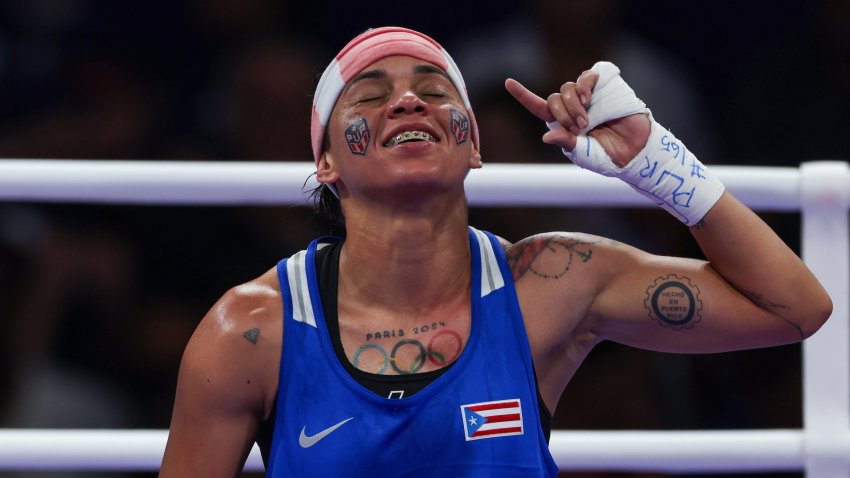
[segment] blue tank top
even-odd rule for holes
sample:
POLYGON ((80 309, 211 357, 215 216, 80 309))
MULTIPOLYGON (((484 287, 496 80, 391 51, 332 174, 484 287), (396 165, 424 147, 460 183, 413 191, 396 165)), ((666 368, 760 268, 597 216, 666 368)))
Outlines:
POLYGON ((355 381, 346 371, 334 352, 322 309, 315 264, 315 253, 331 239, 315 240, 308 248, 277 264, 284 305, 284 337, 274 429, 267 471, 269 477, 381 476, 427 477, 434 476, 471 477, 552 477, 558 473, 541 428, 531 354, 510 271, 502 249, 494 236, 470 227, 469 236, 472 258, 472 311, 470 335, 465 348, 452 367, 418 393, 399 399, 380 397, 355 381))

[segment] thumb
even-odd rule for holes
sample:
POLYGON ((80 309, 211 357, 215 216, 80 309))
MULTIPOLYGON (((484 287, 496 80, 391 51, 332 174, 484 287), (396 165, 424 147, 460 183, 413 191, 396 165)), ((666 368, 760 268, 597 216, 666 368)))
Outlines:
POLYGON ((546 144, 555 145, 561 147, 564 152, 572 151, 576 146, 578 138, 574 135, 565 129, 557 122, 546 123, 550 130, 543 135, 542 140, 546 144))

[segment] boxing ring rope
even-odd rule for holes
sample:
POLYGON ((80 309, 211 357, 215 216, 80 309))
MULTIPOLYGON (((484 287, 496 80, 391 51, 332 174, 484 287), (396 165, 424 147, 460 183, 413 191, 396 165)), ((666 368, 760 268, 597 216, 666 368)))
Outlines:
MULTIPOLYGON (((553 431, 549 447, 562 471, 748 472, 759 471, 805 471, 808 478, 850 477, 850 237, 847 218, 850 205, 850 170, 844 161, 805 162, 800 168, 711 167, 731 192, 756 211, 801 212, 802 257, 829 292, 834 302, 833 316, 825 326, 803 344, 803 429, 712 431, 553 431)), ((305 181, 315 167, 310 163, 179 162, 33 160, 0 160, 0 201, 169 205, 237 205, 306 204, 304 190, 316 185, 305 181)), ((0 470, 158 470, 168 431, 164 430, 59 430, 1 429, 0 434, 0 470)), ((590 173, 570 165, 492 164, 471 173, 466 183, 470 206, 654 207, 622 182, 590 173)), ((246 470, 263 470, 256 445, 246 463, 246 470)))

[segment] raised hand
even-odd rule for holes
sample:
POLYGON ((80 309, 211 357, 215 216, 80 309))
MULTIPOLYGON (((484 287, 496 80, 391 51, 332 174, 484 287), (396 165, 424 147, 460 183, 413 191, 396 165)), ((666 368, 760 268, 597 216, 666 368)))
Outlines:
MULTIPOLYGON (((509 93, 531 113, 549 125, 550 130, 542 136, 542 142, 559 146, 567 153, 575 150, 579 135, 586 134, 596 139, 613 161, 616 166, 623 167, 645 146, 650 130, 650 122, 643 113, 644 105, 640 101, 640 108, 636 107, 629 109, 615 109, 613 118, 606 118, 603 110, 601 116, 592 114, 592 107, 596 105, 598 99, 593 97, 600 75, 596 71, 588 70, 580 75, 577 81, 564 83, 558 92, 550 94, 546 100, 537 95, 515 80, 507 78, 505 86, 509 93), (624 112, 626 116, 616 116, 624 112)), ((595 108, 601 110, 607 108, 595 108)))
POLYGON ((620 70, 610 62, 598 62, 589 70, 582 73, 576 82, 565 83, 557 93, 552 93, 545 101, 515 80, 506 79, 505 87, 527 110, 546 123, 550 130, 542 138, 544 142, 562 147, 565 155, 578 166, 606 176, 617 177, 688 225, 697 224, 722 195, 725 188, 684 145, 671 133, 652 119, 646 106, 620 76, 620 70))

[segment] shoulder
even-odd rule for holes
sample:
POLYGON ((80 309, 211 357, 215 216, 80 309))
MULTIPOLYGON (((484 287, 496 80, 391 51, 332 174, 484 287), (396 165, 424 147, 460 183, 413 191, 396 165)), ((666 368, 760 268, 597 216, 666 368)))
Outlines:
POLYGON ((254 280, 234 287, 226 292, 212 308, 205 319, 213 319, 213 325, 224 325, 226 330, 230 331, 235 326, 252 324, 277 320, 282 317, 282 306, 280 285, 278 281, 276 268, 273 268, 254 280))
POLYGON ((274 268, 256 279, 228 290, 212 307, 199 324, 196 334, 202 338, 209 336, 220 345, 242 345, 242 341, 254 345, 261 344, 274 339, 262 329, 281 322, 283 314, 280 288, 274 268), (263 342, 259 342, 262 336, 263 342))
POLYGON ((512 244, 500 237, 515 283, 527 279, 568 279, 568 272, 598 273, 603 274, 622 260, 641 252, 628 245, 604 237, 574 232, 547 232, 528 237, 512 244))
MULTIPOLYGON (((528 237, 506 247, 507 261, 513 277, 517 296, 533 351, 539 353, 566 342, 575 340, 587 332, 589 314, 596 300, 623 271, 636 266, 642 252, 637 249, 610 239, 589 234, 568 232, 549 232, 528 237)), ((594 339, 589 337, 581 343, 592 343, 594 339)))
POLYGON ((168 441, 163 458, 161 476, 237 476, 260 425, 269 416, 277 391, 277 374, 280 358, 282 331, 282 306, 274 268, 257 279, 229 290, 210 310, 201 321, 187 345, 181 362, 168 441))
POLYGON ((275 268, 256 279, 228 290, 213 306, 200 322, 186 348, 181 366, 181 374, 211 391, 218 390, 234 400, 243 402, 265 413, 270 409, 277 386, 277 376, 282 342, 283 308, 275 268))

